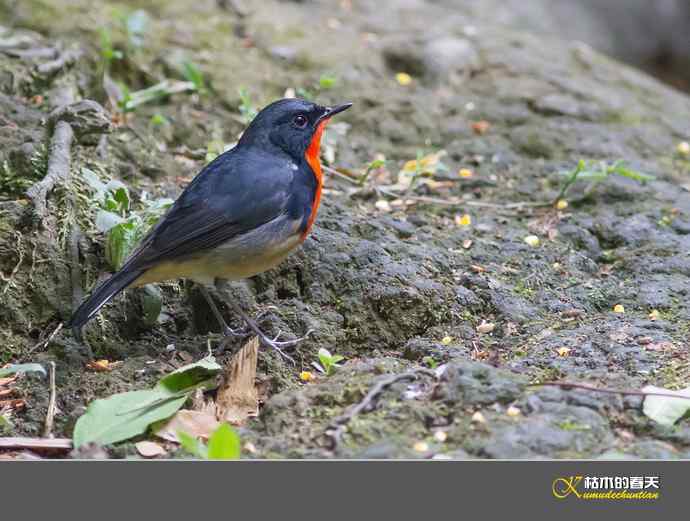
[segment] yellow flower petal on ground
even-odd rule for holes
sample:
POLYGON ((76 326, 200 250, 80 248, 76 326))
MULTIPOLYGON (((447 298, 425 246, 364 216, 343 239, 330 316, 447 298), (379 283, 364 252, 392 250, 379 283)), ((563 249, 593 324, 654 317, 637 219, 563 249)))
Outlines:
POLYGON ((618 304, 614 306, 613 311, 615 313, 625 313, 624 305, 618 304))
POLYGON ((683 141, 684 142, 680 142, 677 146, 676 149, 678 153, 684 156, 689 156, 690 154, 690 143, 683 141))
POLYGON ((461 226, 467 226, 471 225, 472 221, 471 216, 467 214, 465 214, 461 216, 460 215, 456 215, 455 220, 456 225, 461 226))
POLYGON ((561 347, 556 350, 556 351, 559 356, 564 357, 566 357, 570 355, 571 349, 567 347, 561 347))
POLYGON ((537 236, 533 235, 528 235, 530 236, 527 236, 523 239, 525 243, 534 248, 538 247, 540 244, 540 240, 537 236))
POLYGON ((449 336, 445 336, 441 341, 442 345, 449 345, 452 341, 452 337, 449 336))
POLYGON ((649 314, 649 319, 653 321, 658 320, 660 315, 659 311, 655 309, 653 309, 649 314))
POLYGON ((559 210, 563 210, 568 207, 568 201, 563 199, 559 199, 556 204, 556 208, 559 210))
POLYGON ((473 173, 472 170, 465 168, 461 168, 458 173, 459 177, 464 178, 469 178, 473 177, 473 173))
POLYGON ((312 381, 315 378, 312 372, 308 371, 302 371, 299 376, 301 381, 306 382, 312 381))
POLYGON ((406 86, 412 83, 412 77, 408 74, 404 72, 400 72, 395 75, 395 77, 396 81, 402 86, 406 86))

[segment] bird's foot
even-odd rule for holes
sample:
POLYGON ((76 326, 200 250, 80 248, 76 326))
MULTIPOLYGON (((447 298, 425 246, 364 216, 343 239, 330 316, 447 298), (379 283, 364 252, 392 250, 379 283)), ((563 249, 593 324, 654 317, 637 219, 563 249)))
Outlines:
MULTIPOLYGON (((233 329, 226 325, 223 328, 223 337, 239 337, 246 336, 252 333, 252 329, 247 325, 233 329)), ((254 319, 254 322, 258 324, 259 323, 274 310, 277 309, 275 306, 270 306, 259 313, 258 313, 254 319)))
POLYGON ((280 330, 277 335, 272 339, 267 336, 262 332, 256 331, 262 344, 263 344, 267 347, 274 349, 278 354, 293 365, 297 365, 294 359, 283 351, 284 348, 293 347, 309 337, 310 334, 315 331, 310 328, 304 336, 293 340, 279 341, 278 339, 281 334, 280 330))

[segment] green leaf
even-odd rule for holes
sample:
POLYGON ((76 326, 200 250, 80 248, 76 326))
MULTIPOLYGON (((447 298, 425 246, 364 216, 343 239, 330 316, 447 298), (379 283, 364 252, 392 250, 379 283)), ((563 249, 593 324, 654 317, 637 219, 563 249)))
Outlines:
POLYGON ((199 68, 192 62, 188 61, 184 61, 182 65, 183 65, 183 75, 187 81, 189 81, 194 84, 195 90, 201 94, 206 91, 204 78, 203 74, 199 68))
POLYGON ((92 442, 103 444, 115 443, 142 434, 150 424, 168 418, 180 409, 191 392, 199 387, 209 387, 213 382, 213 376, 223 368, 215 362, 215 357, 209 356, 195 363, 189 364, 180 368, 161 379, 157 385, 151 389, 116 394, 107 398, 96 400, 89 405, 85 414, 80 417, 75 426, 73 437, 75 447, 92 442))
POLYGON ((163 389, 157 387, 153 389, 128 392, 113 395, 107 398, 93 401, 88 407, 86 412, 77 421, 73 435, 74 446, 78 447, 87 443, 96 443, 102 445, 114 443, 125 440, 144 433, 151 423, 168 418, 181 408, 188 396, 172 397, 163 389), (145 406, 151 404, 150 408, 145 406))
POLYGON ((194 387, 204 383, 217 374, 222 370, 222 366, 218 364, 213 356, 208 356, 199 361, 182 367, 167 375, 161 379, 156 386, 172 393, 183 391, 194 387))
POLYGON ((233 428, 227 423, 222 423, 214 432, 209 439, 208 448, 208 459, 219 460, 239 459, 241 450, 240 447, 240 440, 239 436, 233 428))
POLYGON ((117 214, 106 210, 99 210, 96 216, 95 224, 97 231, 104 233, 108 231, 115 226, 124 222, 124 218, 117 214))
POLYGON ((139 236, 137 232, 137 223, 133 221, 125 221, 113 227, 109 230, 106 244, 106 258, 108 262, 114 270, 119 270, 122 266, 127 258, 138 242, 139 236))
POLYGON ((122 186, 117 188, 113 194, 113 198, 117 203, 119 209, 123 215, 129 210, 130 204, 130 200, 128 191, 126 187, 122 186))
POLYGON ((145 324, 152 325, 156 323, 161 312, 163 302, 161 293, 157 286, 152 284, 148 284, 143 287, 144 293, 142 300, 143 316, 145 324))
POLYGON ((627 168, 622 164, 616 163, 610 170, 612 174, 616 174, 617 175, 635 180, 642 183, 655 180, 657 178, 651 175, 645 174, 641 172, 627 168))
POLYGON ((208 459, 208 448, 202 441, 194 437, 183 431, 178 431, 177 436, 183 449, 187 452, 198 458, 204 459, 208 459))
POLYGON ((643 411, 646 416, 660 424, 670 426, 685 415, 690 411, 690 387, 679 391, 673 391, 653 386, 646 386, 641 390, 644 392, 652 392, 668 394, 679 396, 679 398, 675 398, 670 396, 661 396, 649 395, 644 398, 643 411))
POLYGON ((45 377, 46 372, 42 365, 35 363, 29 363, 25 364, 13 364, 8 366, 4 368, 0 368, 0 377, 5 377, 9 375, 22 372, 41 372, 45 377))
POLYGON ((324 74, 320 77, 319 82, 319 87, 322 89, 329 89, 335 86, 337 82, 337 78, 336 76, 324 74))

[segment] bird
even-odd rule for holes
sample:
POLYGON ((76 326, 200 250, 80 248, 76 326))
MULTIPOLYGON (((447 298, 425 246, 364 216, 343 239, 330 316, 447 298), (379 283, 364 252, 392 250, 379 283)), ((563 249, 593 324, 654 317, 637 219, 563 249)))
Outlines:
MULTIPOLYGON (((143 239, 119 270, 98 286, 73 314, 67 325, 79 339, 83 327, 108 302, 126 288, 181 278, 189 279, 197 284, 226 337, 240 334, 229 327, 206 288, 230 281, 245 279, 264 272, 276 266, 303 243, 312 229, 321 201, 323 177, 319 156, 321 138, 325 127, 332 117, 350 108, 352 102, 326 107, 297 97, 276 100, 261 110, 244 131, 234 147, 218 156, 201 170, 174 202, 166 213, 143 239)), ((230 301, 231 307, 264 344, 294 363, 282 349, 293 346, 307 337, 312 331, 295 340, 281 341, 269 338, 235 301, 230 301)))

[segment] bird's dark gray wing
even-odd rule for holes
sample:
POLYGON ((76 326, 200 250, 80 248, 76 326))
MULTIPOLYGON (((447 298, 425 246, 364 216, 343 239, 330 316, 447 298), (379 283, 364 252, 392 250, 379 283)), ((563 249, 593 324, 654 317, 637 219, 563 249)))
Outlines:
POLYGON ((278 160, 259 151, 249 154, 232 150, 220 156, 204 168, 179 197, 168 212, 143 241, 124 268, 148 268, 160 262, 178 259, 194 253, 213 248, 274 219, 285 213, 289 202, 294 171, 286 160, 278 160))

